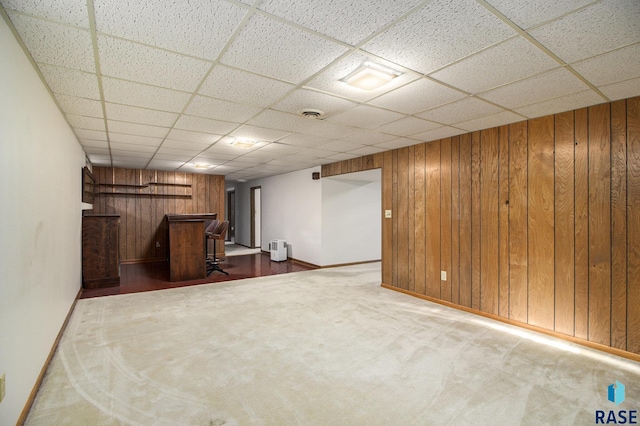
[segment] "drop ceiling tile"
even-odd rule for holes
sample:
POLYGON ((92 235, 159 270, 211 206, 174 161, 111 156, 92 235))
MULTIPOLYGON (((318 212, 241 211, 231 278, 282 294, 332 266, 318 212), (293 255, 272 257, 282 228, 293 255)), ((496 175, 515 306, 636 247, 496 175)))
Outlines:
POLYGON ((145 153, 150 155, 156 152, 159 145, 155 146, 150 145, 132 144, 115 142, 111 139, 110 145, 112 150, 125 151, 130 151, 140 153, 145 153))
POLYGON ((248 125, 243 125, 231 133, 230 136, 236 138, 252 140, 257 141, 268 141, 270 142, 278 140, 290 134, 289 132, 280 131, 280 130, 269 129, 248 125))
POLYGON ((100 101, 83 98, 56 93, 55 97, 63 111, 67 114, 75 114, 90 117, 103 118, 102 105, 100 101))
POLYGON ((74 129, 75 133, 79 139, 85 139, 100 140, 107 141, 107 135, 105 131, 101 131, 81 129, 74 129))
POLYGON ((417 133, 423 132, 434 129, 442 126, 439 124, 425 120, 413 117, 408 117, 383 125, 376 129, 385 133, 397 136, 408 136, 417 133))
POLYGON ((86 147, 97 148, 109 149, 109 144, 110 143, 105 140, 80 139, 79 140, 82 146, 86 148, 86 147))
POLYGON ((473 0, 435 0, 428 3, 420 10, 363 46, 363 50, 367 51, 420 73, 427 74, 459 59, 515 35, 514 30, 473 0))
POLYGON ((178 129, 188 130, 207 133, 212 133, 221 135, 228 134, 238 127, 238 123, 233 123, 186 115, 181 115, 174 127, 178 129))
POLYGON ((374 154, 381 152, 387 151, 388 150, 379 147, 371 146, 367 146, 367 147, 354 150, 348 153, 353 154, 359 156, 364 156, 374 154))
POLYGON ((347 6, 341 2, 328 2, 320 0, 307 1, 285 2, 278 0, 268 0, 259 5, 260 9, 330 37, 350 44, 354 46, 419 4, 421 0, 407 0, 390 2, 386 0, 350 0, 347 6), (348 14, 344 10, 348 8, 348 14))
POLYGON ((85 0, 49 0, 45 1, 39 0, 2 0, 0 2, 5 9, 12 10, 35 16, 49 20, 71 25, 89 28, 88 13, 85 0))
POLYGON ((422 133, 413 135, 411 135, 411 139, 415 139, 422 142, 427 142, 450 137, 462 134, 467 132, 463 130, 448 126, 444 126, 439 128, 422 133))
POLYGON ((496 8, 504 15, 521 28, 526 29, 531 27, 548 21, 554 19, 588 4, 593 2, 593 0, 565 0, 561 1, 553 0, 534 0, 524 1, 502 0, 487 0, 487 2, 496 8))
POLYGON ((111 149, 111 153, 114 159, 119 158, 125 157, 134 158, 140 161, 145 161, 145 163, 149 161, 154 153, 143 152, 128 150, 114 149, 112 145, 111 149))
POLYGON ((557 62, 527 40, 521 37, 516 37, 462 60, 435 73, 431 74, 431 77, 471 93, 477 93, 540 73, 558 66, 557 62))
POLYGON ((131 82, 107 77, 102 78, 105 101, 115 103, 177 113, 181 112, 191 97, 188 93, 131 82))
POLYGON ((604 94, 612 100, 625 99, 631 97, 640 96, 640 78, 636 78, 625 81, 609 85, 598 87, 604 94))
POLYGON ((590 82, 596 86, 602 86, 638 77, 640 77, 640 43, 573 64, 572 67, 590 82))
POLYGON ((218 65, 214 69, 205 82, 199 91, 200 94, 220 99, 261 107, 267 107, 281 98, 296 87, 294 85, 240 70, 218 65))
POLYGON ((207 144, 166 140, 158 150, 157 152, 164 154, 185 155, 190 154, 192 157, 199 154, 201 152, 208 146, 207 144))
POLYGON ((57 94, 62 94, 89 99, 99 100, 100 96, 97 78, 95 74, 44 64, 37 64, 45 80, 52 91, 57 94))
POLYGON ((405 114, 414 114, 436 106, 454 101, 462 98, 466 96, 465 94, 447 87, 443 85, 427 79, 420 79, 379 97, 368 103, 405 114))
POLYGON ((36 62, 59 66, 89 72, 95 72, 95 64, 93 52, 93 47, 89 31, 54 23, 9 12, 10 19, 36 62))
POLYGON ((257 164, 261 164, 266 162, 277 158, 282 156, 282 155, 274 152, 264 151, 262 149, 258 149, 243 155, 236 160, 250 162, 257 164))
POLYGON ((248 120, 260 112, 260 108, 240 104, 227 101, 210 98, 202 96, 196 96, 190 104, 186 111, 186 114, 207 118, 225 121, 242 123, 248 120))
POLYGON ((514 109, 518 113, 526 117, 531 118, 543 116, 576 109, 604 102, 605 100, 599 95, 593 91, 588 90, 582 92, 576 93, 542 102, 514 109))
POLYGON ((548 24, 532 30, 530 34, 563 60, 569 63, 574 62, 594 56, 628 45, 638 42, 640 31, 640 8, 636 0, 603 0, 548 24))
POLYGON ((308 135, 296 134, 292 134, 280 140, 279 142, 294 146, 303 147, 318 147, 324 144, 329 143, 333 140, 329 138, 327 138, 308 135))
POLYGON ((289 94, 286 98, 271 107, 274 109, 295 114, 301 114, 303 110, 313 109, 322 111, 326 116, 330 116, 342 111, 355 107, 358 104, 344 99, 310 90, 300 89, 289 94))
POLYGON ((396 149, 414 145, 421 143, 413 139, 403 138, 399 138, 390 141, 381 143, 375 146, 381 148, 388 150, 396 149))
POLYGON ((233 146, 229 143, 233 141, 233 138, 223 138, 217 142, 213 145, 207 150, 208 153, 230 155, 237 157, 249 152, 245 149, 233 146))
POLYGON ((172 129, 167 136, 167 139, 171 139, 176 141, 195 142, 210 145, 218 141, 222 136, 208 133, 203 133, 183 130, 177 129, 172 129))
POLYGON ((475 131, 495 127, 524 120, 524 117, 509 111, 505 111, 499 113, 467 121, 461 122, 456 124, 456 127, 469 131, 475 131))
POLYGON ((159 160, 155 160, 155 159, 148 163, 147 169, 153 170, 166 171, 174 171, 183 165, 185 163, 182 161, 159 160))
POLYGON ((564 95, 577 92, 582 91, 588 88, 585 84, 564 68, 557 68, 557 69, 523 80, 480 94, 479 96, 506 108, 513 108, 543 101, 564 95))
POLYGON ((325 157, 335 162, 358 158, 359 156, 357 155, 345 153, 340 153, 327 157, 325 157))
POLYGON ((324 149, 310 148, 303 150, 287 156, 287 158, 296 158, 303 159, 320 158, 329 156, 335 154, 335 151, 324 150, 324 149))
POLYGON ((303 147, 289 145, 278 142, 274 142, 276 143, 271 143, 259 149, 258 151, 264 151, 274 153, 279 155, 292 154, 300 151, 304 149, 303 147))
POLYGON ((189 151, 193 154, 186 153, 182 150, 180 154, 172 152, 168 153, 163 152, 163 147, 153 157, 154 160, 171 160, 176 161, 187 162, 191 160, 199 151, 189 151))
POLYGON ((143 145, 157 147, 162 143, 163 138, 158 138, 132 135, 128 134, 121 134, 110 131, 109 138, 111 142, 116 142, 124 144, 143 145))
POLYGON ((385 110, 366 105, 360 105, 360 106, 336 115, 327 119, 328 121, 335 122, 357 127, 372 129, 379 126, 404 117, 404 115, 399 113, 385 110))
POLYGON ((337 140, 317 147, 320 149, 337 152, 341 152, 342 153, 366 147, 365 145, 357 143, 341 140, 337 140))
POLYGON ((445 105, 431 109, 416 116, 436 122, 446 124, 451 124, 462 121, 480 117, 496 113, 502 111, 502 109, 476 97, 468 97, 461 100, 445 105))
POLYGON ((119 168, 142 169, 144 169, 147 163, 144 161, 137 161, 124 157, 119 159, 114 158, 113 162, 113 166, 119 168))
POLYGON ((72 114, 67 114, 66 116, 70 123, 73 128, 78 129, 83 129, 92 130, 105 131, 105 126, 104 119, 100 118, 89 117, 76 115, 72 114))
POLYGON ((396 65, 378 58, 374 59, 362 53, 354 53, 333 64, 312 80, 306 84, 306 86, 352 99, 363 102, 371 99, 419 78, 418 74, 402 68, 396 65), (342 79, 357 69, 364 63, 369 61, 376 63, 403 73, 385 85, 375 90, 366 90, 360 89, 340 81, 342 79))
POLYGON ((107 36, 98 36, 97 40, 100 59, 100 64, 102 75, 157 86, 184 91, 191 91, 195 90, 211 67, 210 63, 182 55, 128 41, 107 36))
POLYGON ((108 127, 110 132, 112 131, 116 133, 135 135, 151 137, 164 138, 167 134, 170 128, 164 127, 152 126, 148 125, 124 122, 112 120, 108 120, 108 127))
POLYGON ((185 1, 144 0, 124 2, 116 2, 109 0, 94 0, 96 20, 96 28, 100 32, 133 40, 150 45, 210 60, 216 59, 247 12, 246 9, 224 1, 196 0, 185 1))
POLYGON ((311 130, 317 128, 317 122, 297 115, 268 109, 266 109, 258 115, 247 122, 248 124, 260 127, 269 128, 295 133, 313 133, 311 130))
POLYGON ((359 129, 354 133, 341 138, 341 140, 360 144, 365 145, 375 145, 375 144, 395 139, 395 136, 390 135, 371 130, 363 129, 359 129))
POLYGON ((105 107, 108 119, 113 120, 150 125, 154 126, 171 127, 178 116, 178 114, 135 107, 124 105, 109 103, 105 103, 105 107))
POLYGON ((197 157, 211 161, 218 162, 222 163, 233 159, 237 157, 237 155, 224 154, 215 152, 216 153, 209 151, 211 150, 208 150, 198 155, 200 156, 197 157))
POLYGON ((93 155, 98 156, 106 161, 107 159, 110 164, 110 152, 108 148, 93 147, 89 146, 85 146, 84 150, 88 155, 89 153, 91 160, 93 155))
POLYGON ((222 58, 223 63, 278 79, 294 83, 300 83, 330 63, 342 54, 346 52, 346 48, 338 44, 316 36, 259 14, 254 14, 231 45, 222 58))

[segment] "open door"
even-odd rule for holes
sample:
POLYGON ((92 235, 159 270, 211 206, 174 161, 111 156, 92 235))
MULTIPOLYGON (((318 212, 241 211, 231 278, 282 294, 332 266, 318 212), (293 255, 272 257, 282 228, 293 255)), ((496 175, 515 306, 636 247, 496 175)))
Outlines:
POLYGON ((261 187, 253 187, 250 189, 251 211, 251 248, 261 248, 261 187))

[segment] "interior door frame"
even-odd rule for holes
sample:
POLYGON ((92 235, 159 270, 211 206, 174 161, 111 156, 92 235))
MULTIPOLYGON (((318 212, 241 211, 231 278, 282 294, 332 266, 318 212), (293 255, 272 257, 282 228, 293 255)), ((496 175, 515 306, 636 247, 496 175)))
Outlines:
POLYGON ((228 241, 235 240, 235 189, 233 190, 227 191, 227 208, 229 224, 228 232, 226 234, 225 240, 228 241))
MULTIPOLYGON (((256 208, 255 209, 256 202, 256 190, 260 190, 262 186, 250 187, 250 248, 257 248, 256 241, 256 214, 255 216, 256 208)), ((260 192, 260 209, 262 205, 261 195, 261 191, 260 192)), ((261 220, 261 213, 258 218, 261 220)))

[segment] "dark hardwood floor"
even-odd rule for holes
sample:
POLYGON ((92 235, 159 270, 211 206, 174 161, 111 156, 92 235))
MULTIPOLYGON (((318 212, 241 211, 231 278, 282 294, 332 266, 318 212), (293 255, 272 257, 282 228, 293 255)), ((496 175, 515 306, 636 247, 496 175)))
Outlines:
POLYGON ((121 277, 119 286, 106 288, 92 289, 83 289, 80 299, 103 296, 132 293, 180 287, 200 284, 222 282, 247 278, 280 274, 315 269, 291 260, 280 262, 270 261, 270 254, 264 253, 259 254, 234 256, 227 257, 220 265, 229 275, 214 271, 205 279, 175 282, 169 282, 168 262, 155 262, 132 264, 122 264, 120 272, 121 277))

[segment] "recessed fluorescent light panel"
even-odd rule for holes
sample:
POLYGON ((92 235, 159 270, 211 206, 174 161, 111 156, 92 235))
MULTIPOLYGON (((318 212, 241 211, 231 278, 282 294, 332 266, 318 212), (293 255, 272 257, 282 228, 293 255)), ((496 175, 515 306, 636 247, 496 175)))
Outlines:
POLYGON ((232 146, 240 148, 250 148, 254 146, 257 142, 256 141, 241 139, 234 139, 231 143, 232 146))
POLYGON ((341 81, 360 89, 367 90, 376 90, 402 74, 401 72, 392 69, 372 62, 367 61, 354 71, 339 81, 341 81))
POLYGON ((211 165, 203 163, 194 163, 194 167, 195 169, 204 170, 208 169, 212 166, 211 165))

